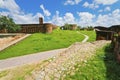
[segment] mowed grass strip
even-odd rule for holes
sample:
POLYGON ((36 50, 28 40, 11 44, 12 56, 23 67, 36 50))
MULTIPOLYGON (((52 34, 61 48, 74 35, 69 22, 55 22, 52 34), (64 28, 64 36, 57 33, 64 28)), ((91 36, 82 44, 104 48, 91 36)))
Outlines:
POLYGON ((83 62, 79 64, 78 63, 75 67, 76 70, 75 73, 71 75, 67 75, 65 80, 120 80, 120 63, 119 65, 115 59, 115 55, 113 54, 109 45, 106 46, 98 50, 97 51, 95 56, 89 60, 85 62, 83 62))
POLYGON ((51 50, 63 48, 65 48, 71 45, 72 43, 77 42, 81 42, 84 38, 84 36, 77 33, 77 31, 61 30, 56 30, 54 31, 52 32, 54 33, 49 34, 35 33, 31 35, 31 36, 20 42, 15 45, 12 46, 0 52, 0 59, 3 59, 13 57, 25 55, 34 53, 39 52, 51 50))

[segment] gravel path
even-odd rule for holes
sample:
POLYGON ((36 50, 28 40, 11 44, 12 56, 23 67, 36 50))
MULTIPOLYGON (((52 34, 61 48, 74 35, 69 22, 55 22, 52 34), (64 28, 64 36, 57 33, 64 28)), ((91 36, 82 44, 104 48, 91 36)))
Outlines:
MULTIPOLYGON (((6 59, 4 60, 0 60, 0 71, 5 70, 11 68, 15 68, 13 67, 20 66, 26 64, 33 63, 31 62, 36 62, 41 60, 45 60, 49 58, 53 58, 52 57, 57 55, 62 52, 66 50, 68 48, 65 48, 63 49, 52 50, 50 51, 42 52, 34 54, 27 55, 13 58, 6 59)), ((79 33, 85 36, 85 39, 81 42, 85 42, 90 38, 88 36, 81 33, 79 33)))
MULTIPOLYGON (((74 75, 75 70, 76 70, 78 69, 74 66, 77 64, 79 64, 82 62, 86 63, 93 55, 96 55, 96 49, 98 49, 104 46, 106 45, 104 44, 110 43, 110 41, 100 40, 102 41, 97 41, 90 43, 91 42, 79 43, 80 42, 75 43, 72 45, 67 49, 61 53, 57 56, 52 59, 54 60, 49 60, 45 65, 41 65, 40 68, 41 69, 37 69, 32 72, 32 76, 33 76, 31 80, 64 80, 64 77, 67 75, 74 75)), ((80 66, 82 65, 78 65, 80 66)))

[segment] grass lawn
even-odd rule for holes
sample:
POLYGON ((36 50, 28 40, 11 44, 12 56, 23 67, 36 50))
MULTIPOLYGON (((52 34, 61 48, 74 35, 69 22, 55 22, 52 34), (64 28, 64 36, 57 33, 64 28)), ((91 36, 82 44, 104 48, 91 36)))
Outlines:
POLYGON ((89 62, 85 62, 78 64, 75 66, 77 70, 76 70, 74 75, 67 75, 66 79, 64 80, 120 80, 120 64, 119 64, 116 62, 114 54, 110 51, 110 47, 108 46, 105 47, 98 50, 97 51, 95 56, 89 60, 87 61, 89 62))
POLYGON ((77 33, 77 31, 58 30, 54 30, 52 34, 47 34, 37 33, 33 34, 29 37, 13 46, 10 47, 0 52, 0 59, 3 59, 13 57, 25 55, 34 53, 39 52, 50 50, 56 49, 65 48, 71 45, 72 43, 77 42, 81 42, 84 38, 84 36, 77 33))

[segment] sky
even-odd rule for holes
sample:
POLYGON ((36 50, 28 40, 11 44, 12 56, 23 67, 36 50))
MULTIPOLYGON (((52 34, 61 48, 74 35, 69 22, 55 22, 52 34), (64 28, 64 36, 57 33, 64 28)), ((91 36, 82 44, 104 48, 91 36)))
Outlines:
POLYGON ((0 15, 2 15, 12 17, 16 24, 35 24, 39 23, 39 17, 43 17, 45 23, 52 23, 56 25, 61 26, 67 23, 70 24, 76 24, 83 27, 86 26, 103 26, 108 27, 114 25, 120 25, 120 0, 0 0, 0 15))

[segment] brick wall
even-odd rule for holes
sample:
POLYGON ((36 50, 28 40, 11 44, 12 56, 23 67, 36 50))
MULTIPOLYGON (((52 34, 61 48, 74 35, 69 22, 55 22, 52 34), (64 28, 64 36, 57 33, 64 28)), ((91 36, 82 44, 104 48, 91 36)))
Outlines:
MULTIPOLYGON (((39 32, 46 33, 50 33, 54 30, 52 29, 56 29, 58 27, 50 23, 43 23, 43 18, 39 18, 39 24, 18 24, 21 28, 21 30, 14 32, 17 33, 35 33, 39 32)), ((4 30, 0 30, 0 33, 5 33, 8 31, 4 30)), ((12 32, 7 32, 10 33, 14 33, 12 32)))
POLYGON ((43 25, 37 24, 21 24, 23 25, 19 25, 21 26, 21 30, 17 32, 22 33, 31 33, 38 32, 42 32, 43 31, 42 27, 43 29, 43 25))

